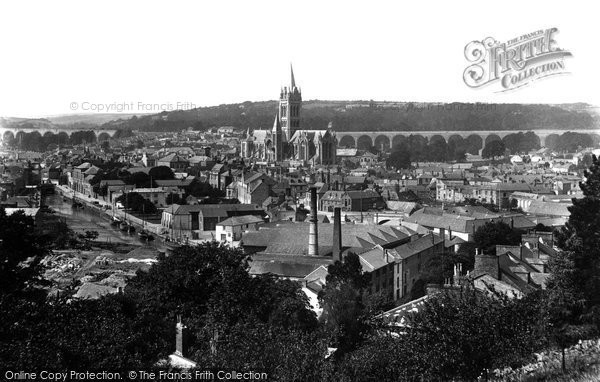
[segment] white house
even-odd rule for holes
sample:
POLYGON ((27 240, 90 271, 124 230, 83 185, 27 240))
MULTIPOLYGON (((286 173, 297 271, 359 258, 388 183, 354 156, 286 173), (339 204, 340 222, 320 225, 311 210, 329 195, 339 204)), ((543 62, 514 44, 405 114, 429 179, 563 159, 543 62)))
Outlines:
POLYGON ((246 215, 244 216, 234 216, 219 222, 216 226, 216 240, 225 243, 231 244, 240 240, 245 230, 258 230, 258 225, 264 223, 263 219, 259 217, 251 215, 246 215))

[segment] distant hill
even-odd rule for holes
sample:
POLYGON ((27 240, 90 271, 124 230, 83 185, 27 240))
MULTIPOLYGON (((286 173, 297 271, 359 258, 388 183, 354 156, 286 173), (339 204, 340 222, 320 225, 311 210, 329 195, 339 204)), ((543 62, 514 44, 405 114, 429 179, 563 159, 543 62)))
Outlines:
MULTIPOLYGON (((600 115, 597 107, 582 103, 546 105, 542 104, 481 104, 459 103, 422 103, 400 102, 306 100, 302 106, 302 129, 323 129, 332 121, 336 131, 385 131, 466 130, 489 130, 584 129, 595 130, 600 129, 600 115)), ((57 116, 40 119, 4 119, 4 124, 19 125, 26 123, 43 125, 47 124, 80 128, 99 128, 151 131, 177 131, 191 127, 197 130, 218 126, 232 126, 239 129, 271 129, 278 105, 278 101, 247 102, 237 104, 230 104, 186 110, 174 111, 148 115, 112 114, 88 114, 57 116)))
MULTIPOLYGON (((303 102, 302 117, 302 127, 306 129, 323 129, 331 121, 337 131, 383 131, 467 130, 560 129, 599 129, 600 119, 596 109, 586 104, 547 105, 537 104, 493 104, 441 103, 380 102, 368 101, 331 101, 309 100, 303 102)), ((161 131, 179 130, 191 127, 199 130, 216 126, 233 126, 240 129, 271 129, 278 104, 276 100, 262 102, 248 102, 207 107, 184 111, 163 112, 159 114, 134 117, 127 120, 113 121, 106 124, 112 128, 126 128, 134 130, 161 131)))

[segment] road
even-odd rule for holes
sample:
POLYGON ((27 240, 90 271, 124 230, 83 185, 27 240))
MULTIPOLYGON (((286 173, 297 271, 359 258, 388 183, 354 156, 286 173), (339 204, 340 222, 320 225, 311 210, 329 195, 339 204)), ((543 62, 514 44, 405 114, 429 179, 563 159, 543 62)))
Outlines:
POLYGON ((46 196, 45 203, 56 212, 57 215, 65 218, 68 225, 71 229, 77 233, 85 233, 85 231, 97 231, 99 234, 97 241, 101 241, 113 243, 124 243, 143 246, 148 246, 156 248, 160 250, 163 246, 160 239, 149 242, 142 242, 136 233, 130 234, 121 231, 116 227, 111 226, 108 215, 103 216, 98 213, 91 210, 91 208, 77 209, 72 209, 72 204, 70 200, 64 201, 60 194, 46 196))

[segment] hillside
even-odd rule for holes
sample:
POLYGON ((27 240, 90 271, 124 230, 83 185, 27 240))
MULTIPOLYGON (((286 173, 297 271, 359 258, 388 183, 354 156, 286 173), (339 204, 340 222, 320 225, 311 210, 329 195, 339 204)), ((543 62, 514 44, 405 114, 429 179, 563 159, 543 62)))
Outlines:
MULTIPOLYGON (((387 131, 464 130, 563 129, 600 129, 600 117, 597 108, 586 104, 566 104, 554 105, 532 104, 504 104, 430 103, 308 100, 302 103, 302 127, 306 129, 323 129, 332 121, 336 131, 387 131)), ((56 116, 41 119, 1 118, 0 125, 7 127, 30 126, 39 127, 64 127, 86 129, 100 128, 151 131, 176 131, 190 127, 200 130, 216 126, 233 126, 240 129, 271 129, 279 101, 246 102, 239 104, 229 104, 145 115, 117 114, 87 114, 56 116)))
MULTIPOLYGON (((598 129, 600 125, 598 115, 591 106, 579 104, 571 105, 474 104, 454 103, 449 104, 358 101, 330 101, 311 100, 303 102, 302 117, 303 129, 323 129, 331 121, 337 131, 381 131, 385 130, 408 131, 443 130, 511 130, 516 128, 529 130, 544 129, 598 129)), ((277 101, 264 101, 206 107, 184 111, 164 112, 160 114, 136 117, 126 120, 109 122, 105 126, 153 131, 163 131, 176 130, 192 127, 200 129, 216 126, 232 126, 242 129, 271 128, 277 108, 277 101)))

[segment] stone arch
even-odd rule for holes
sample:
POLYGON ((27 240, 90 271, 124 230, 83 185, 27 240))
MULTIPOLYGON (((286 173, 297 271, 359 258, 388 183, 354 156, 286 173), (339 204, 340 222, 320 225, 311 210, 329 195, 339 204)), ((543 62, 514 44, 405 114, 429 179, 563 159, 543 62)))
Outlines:
POLYGON ((470 134, 465 140, 467 148, 467 152, 476 156, 483 147, 483 139, 480 135, 476 134, 470 134))
POLYGON ((373 142, 372 138, 368 135, 363 135, 358 138, 356 147, 359 149, 364 150, 371 149, 369 148, 373 147, 373 142))
POLYGON ((393 137, 392 143, 392 147, 394 148, 402 144, 407 143, 408 139, 405 135, 397 135, 393 137))
POLYGON ((375 143, 374 145, 377 150, 381 150, 383 152, 388 151, 390 148, 390 138, 384 135, 380 135, 375 138, 375 143))
POLYGON ((345 135, 340 140, 338 145, 341 147, 356 147, 356 142, 354 137, 353 136, 345 135))
POLYGON ((451 144, 456 146, 459 147, 463 144, 465 140, 462 136, 457 134, 453 134, 448 138, 447 142, 449 145, 451 144))
POLYGON ((487 145, 493 141, 500 141, 502 140, 499 135, 495 134, 489 134, 485 139, 485 145, 487 145))
POLYGON ((447 143, 445 138, 441 135, 439 134, 435 134, 437 135, 433 135, 429 138, 429 142, 430 144, 435 141, 444 141, 442 142, 447 143))
POLYGON ((107 141, 111 138, 110 137, 109 133, 105 132, 103 132, 99 134, 97 139, 99 143, 100 142, 107 141))

